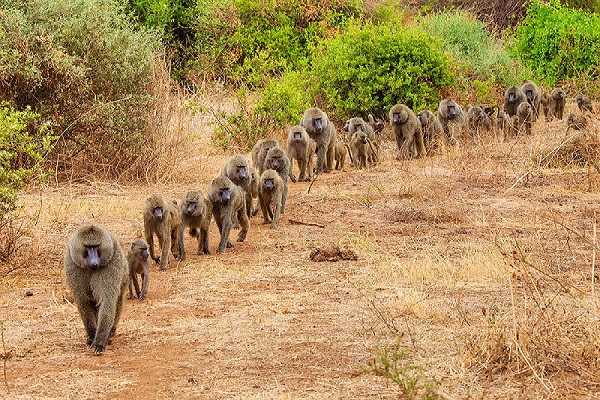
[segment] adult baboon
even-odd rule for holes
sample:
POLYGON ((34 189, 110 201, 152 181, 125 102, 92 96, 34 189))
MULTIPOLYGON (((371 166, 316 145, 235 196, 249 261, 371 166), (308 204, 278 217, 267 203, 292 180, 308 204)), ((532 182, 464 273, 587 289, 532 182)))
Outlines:
POLYGON ((547 118, 551 119, 556 118, 562 120, 563 116, 566 99, 564 93, 562 89, 558 87, 555 87, 550 94, 550 98, 548 104, 548 109, 547 118))
POLYGON ((288 181, 289 171, 291 167, 291 164, 288 158, 282 149, 278 147, 274 147, 268 151, 265 161, 265 170, 269 169, 273 169, 278 173, 281 178, 283 182, 283 188, 282 201, 281 214, 285 213, 285 208, 287 199, 288 189, 288 181))
POLYGON ((504 111, 511 117, 517 114, 517 109, 520 103, 527 100, 524 94, 520 88, 515 86, 510 86, 512 87, 507 88, 505 92, 504 111))
POLYGON ((586 96, 582 94, 578 94, 575 98, 577 104, 581 112, 593 112, 593 106, 590 97, 586 96))
POLYGON ((267 154, 270 149, 274 147, 279 147, 279 142, 274 139, 260 139, 254 146, 252 152, 252 162, 255 169, 256 167, 259 177, 264 170, 264 162, 267 154))
POLYGON ((356 169, 369 168, 369 154, 371 150, 368 143, 368 138, 365 132, 358 131, 353 135, 349 145, 352 156, 353 164, 356 169))
POLYGON ((584 115, 569 114, 567 118, 567 126, 565 132, 565 136, 567 136, 570 129, 578 130, 578 131, 586 128, 588 123, 588 118, 584 115))
POLYGON ((106 229, 92 223, 84 223, 71 235, 66 245, 63 271, 66 283, 73 297, 87 334, 87 344, 97 355, 104 351, 110 337, 114 336, 121 315, 124 295, 128 284, 128 265, 126 257, 120 242, 113 234, 106 229))
POLYGON ((328 117, 326 113, 316 107, 307 109, 304 113, 301 119, 300 125, 304 127, 309 135, 316 143, 317 163, 315 171, 317 175, 323 172, 330 173, 333 167, 334 149, 337 136, 335 127, 328 117))
POLYGON ((252 177, 250 171, 250 166, 246 157, 246 156, 237 154, 230 157, 226 164, 222 166, 221 174, 228 177, 231 181, 242 189, 245 195, 245 203, 248 217, 250 218, 252 214, 252 207, 253 203, 251 183, 252 185, 252 177))
POLYGON ((334 154, 335 162, 335 169, 337 170, 341 170, 344 168, 345 160, 347 153, 347 149, 345 144, 341 141, 337 141, 335 145, 335 156, 334 154))
POLYGON ((542 96, 541 91, 537 85, 533 81, 529 80, 525 80, 522 84, 520 88, 524 94, 527 101, 532 106, 533 116, 533 122, 538 119, 541 98, 542 96))
POLYGON ((186 259, 186 252, 184 244, 184 231, 187 226, 189 229, 189 234, 193 237, 197 238, 197 247, 196 254, 210 254, 209 246, 209 227, 212 216, 212 205, 210 201, 204 197, 202 190, 188 192, 182 197, 180 208, 182 220, 179 233, 179 254, 182 261, 186 259))
POLYGON ((471 106, 467 111, 467 117, 469 130, 471 134, 475 134, 484 131, 488 131, 492 129, 492 121, 490 117, 486 114, 481 106, 471 106))
POLYGON ((169 247, 174 257, 178 258, 179 254, 178 250, 179 240, 179 230, 181 222, 181 216, 180 211, 175 202, 157 194, 153 194, 145 200, 143 212, 145 239, 149 243, 150 256, 154 261, 160 264, 160 270, 165 271, 169 262, 169 247), (156 234, 161 251, 161 257, 155 256, 154 243, 154 234, 156 234))
POLYGON ((263 215, 265 224, 271 223, 271 228, 276 229, 278 225, 281 210, 284 187, 284 183, 279 175, 275 170, 268 169, 263 172, 260 178, 259 191, 259 202, 263 215))
POLYGON ((423 140, 423 135, 421 131, 421 125, 414 112, 407 106, 403 104, 396 104, 390 109, 389 116, 391 127, 396 140, 397 148, 399 152, 399 158, 409 159, 416 156, 421 157, 426 155, 426 151, 423 140))
POLYGON ((438 119, 440 122, 449 144, 453 146, 458 142, 457 133, 461 134, 465 127, 467 120, 466 116, 459 104, 449 97, 440 101, 438 108, 438 119))
POLYGON ((129 267, 129 299, 133 299, 137 297, 139 300, 143 300, 147 294, 149 285, 149 281, 148 244, 144 239, 137 239, 132 244, 127 253, 127 259, 129 267), (142 285, 141 291, 138 281, 137 275, 141 275, 142 285), (133 290, 134 286, 136 294, 134 297, 133 290))
POLYGON ((226 176, 220 175, 211 181, 208 191, 209 198, 211 202, 213 215, 221 236, 219 244, 216 253, 223 253, 225 249, 233 246, 229 239, 230 232, 234 217, 238 222, 242 226, 237 238, 237 242, 243 242, 246 238, 249 226, 249 221, 245 205, 245 197, 243 191, 228 178, 226 176))
POLYGON ((296 160, 300 172, 298 179, 300 181, 308 181, 312 180, 313 170, 312 162, 315 151, 315 144, 306 131, 302 126, 297 125, 290 128, 288 135, 286 152, 290 162, 290 178, 295 184, 296 180, 296 177, 293 172, 293 161, 296 160))
POLYGON ((440 138, 443 133, 443 128, 440 122, 433 112, 429 108, 421 111, 416 115, 420 123, 425 147, 427 152, 431 151, 435 147, 436 141, 440 138))
POLYGON ((517 109, 517 113, 519 128, 524 127, 527 135, 531 135, 531 127, 534 120, 534 112, 533 107, 530 103, 526 102, 522 102, 517 109))

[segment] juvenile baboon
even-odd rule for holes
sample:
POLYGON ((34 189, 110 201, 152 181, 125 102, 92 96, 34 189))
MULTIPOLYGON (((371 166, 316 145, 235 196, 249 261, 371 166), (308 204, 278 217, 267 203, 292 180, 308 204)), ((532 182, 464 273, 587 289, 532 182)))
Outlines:
POLYGON ((486 114, 481 106, 471 106, 467 111, 467 116, 469 131, 473 134, 478 133, 482 131, 488 131, 492 129, 492 121, 488 114, 486 114))
POLYGON ((189 229, 189 234, 193 237, 197 238, 197 249, 196 254, 210 254, 209 246, 209 227, 212 216, 212 205, 210 201, 204 197, 202 190, 188 192, 182 197, 180 208, 182 221, 180 226, 179 237, 179 254, 182 261, 186 259, 186 252, 184 244, 184 231, 187 226, 189 229))
POLYGON ((329 119, 326 113, 316 107, 307 109, 304 113, 301 119, 300 125, 304 127, 309 135, 316 143, 317 163, 315 171, 317 175, 323 172, 330 173, 333 167, 334 149, 337 137, 336 130, 333 124, 329 119))
POLYGON ((448 98, 440 101, 438 108, 438 119, 440 122, 449 144, 453 146, 458 142, 456 133, 462 133, 467 120, 466 116, 461 107, 452 98, 448 98))
POLYGON ((510 136, 515 137, 518 133, 520 128, 520 124, 519 117, 515 115, 509 118, 510 123, 509 128, 510 136))
POLYGON ((154 194, 146 198, 143 211, 145 239, 149 245, 150 257, 156 262, 160 264, 160 270, 165 271, 169 262, 169 248, 176 259, 179 255, 178 249, 179 245, 179 230, 181 222, 181 216, 180 211, 175 202, 157 194, 154 194), (154 234, 156 234, 161 251, 161 257, 155 256, 154 243, 154 234))
POLYGON ((543 93, 541 97, 540 104, 540 110, 541 108, 540 114, 543 112, 545 119, 547 123, 550 119, 550 103, 552 98, 550 94, 551 93, 543 93))
POLYGON ((298 179, 300 181, 308 181, 312 180, 313 170, 312 162, 315 151, 315 145, 313 140, 309 136, 305 129, 301 125, 297 125, 290 128, 288 135, 286 152, 290 162, 290 178, 295 184, 296 180, 296 177, 293 172, 293 161, 296 160, 300 172, 298 179))
POLYGON ((504 111, 498 110, 497 117, 496 115, 495 134, 496 140, 498 141, 502 140, 500 139, 501 135, 503 140, 507 139, 512 133, 511 129, 512 129, 510 118, 504 111))
POLYGON ((374 132, 374 140, 377 140, 379 137, 379 133, 384 129, 385 125, 383 121, 379 120, 375 120, 375 119, 370 113, 368 116, 368 121, 367 123, 373 128, 374 132))
POLYGON ((533 108, 530 103, 526 102, 522 102, 518 107, 517 112, 518 121, 519 125, 519 129, 523 126, 527 135, 531 135, 531 127, 534 120, 534 113, 533 108))
POLYGON ((252 197, 257 199, 258 195, 258 192, 259 176, 256 169, 254 167, 250 167, 251 179, 252 179, 251 188, 252 197))
POLYGON ((581 112, 593 112, 593 106, 590 97, 586 96, 582 94, 578 94, 575 98, 577 104, 581 112))
POLYGON ((396 140, 397 148, 399 152, 399 158, 409 159, 416 156, 421 157, 426 155, 426 151, 421 130, 421 125, 414 112, 407 106, 403 104, 396 104, 390 109, 389 116, 391 127, 396 140))
POLYGON ((498 106, 497 105, 493 105, 493 106, 482 107, 483 111, 491 118, 492 118, 500 111, 498 106))
POLYGON ((248 217, 250 218, 252 214, 252 207, 253 203, 251 183, 252 185, 252 177, 250 171, 250 167, 246 156, 237 154, 230 157, 226 164, 222 166, 221 174, 228 177, 231 181, 242 189, 245 195, 246 208, 248 217))
POLYGON ((254 146, 252 152, 252 162, 255 169, 256 167, 259 177, 264 170, 264 162, 267 154, 270 149, 274 147, 279 147, 279 142, 274 139, 260 139, 254 146))
POLYGON ((578 130, 578 131, 583 129, 587 127, 588 122, 588 118, 584 115, 569 114, 569 115, 567 119, 567 126, 565 132, 565 136, 567 136, 570 129, 578 130))
POLYGON ((525 95, 520 88, 515 86, 512 86, 506 89, 505 94, 504 111, 511 117, 517 114, 517 109, 520 103, 526 101, 525 95))
POLYGON ((128 263, 122 247, 118 239, 106 229, 91 223, 84 223, 71 235, 66 245, 63 271, 66 283, 73 297, 87 334, 87 344, 96 355, 102 353, 109 342, 110 337, 114 336, 121 315, 124 295, 128 284, 128 263))
POLYGON ((137 297, 139 300, 143 300, 147 294, 149 285, 149 281, 148 244, 144 239, 137 239, 132 244, 127 253, 127 259, 129 267, 129 299, 133 299, 137 297), (138 281, 137 275, 141 275, 142 285, 141 291, 138 281), (134 286, 136 294, 134 297, 133 290, 134 286))
POLYGON ((347 153, 347 149, 345 144, 341 141, 337 141, 335 145, 335 156, 334 154, 335 162, 335 169, 337 170, 341 170, 344 168, 345 160, 347 153))
POLYGON ((260 177, 259 192, 259 202, 263 215, 265 224, 271 223, 271 228, 276 229, 278 224, 281 210, 284 186, 282 179, 276 171, 271 169, 266 169, 260 177))
POLYGON ((369 168, 369 154, 371 150, 368 143, 368 138, 366 133, 358 131, 353 135, 349 145, 352 156, 353 164, 356 169, 369 168))
POLYGON ((245 197, 243 191, 228 178, 226 176, 220 175, 212 180, 208 190, 209 198, 211 202, 213 215, 221 236, 219 244, 216 253, 223 253, 225 249, 233 246, 229 239, 230 232, 234 218, 238 221, 241 226, 237 239, 238 242, 243 242, 246 238, 249 226, 249 220, 246 212, 245 201, 245 197))
POLYGON ((427 152, 428 152, 434 148, 436 141, 440 138, 443 133, 443 128, 440 122, 432 111, 427 109, 421 111, 416 115, 420 123, 425 147, 427 152))
POLYGON ((347 123, 344 129, 347 133, 346 137, 349 142, 353 135, 358 131, 365 132, 370 140, 376 140, 375 132, 372 126, 366 122, 363 118, 357 117, 353 117, 347 121, 347 123))
POLYGON ((542 95, 540 90, 538 86, 534 82, 530 80, 525 80, 522 84, 520 88, 524 95, 527 101, 532 106, 533 116, 533 121, 537 120, 539 113, 540 103, 542 95))
POLYGON ((291 164, 288 158, 282 149, 278 147, 273 147, 275 148, 270 149, 265 160, 265 169, 272 169, 276 171, 282 179, 283 183, 283 189, 282 200, 281 213, 284 214, 287 199, 288 189, 288 181, 289 171, 291 167, 291 164))
POLYGON ((566 99, 563 90, 558 87, 552 90, 548 104, 547 120, 548 119, 556 118, 562 120, 563 116, 566 99))

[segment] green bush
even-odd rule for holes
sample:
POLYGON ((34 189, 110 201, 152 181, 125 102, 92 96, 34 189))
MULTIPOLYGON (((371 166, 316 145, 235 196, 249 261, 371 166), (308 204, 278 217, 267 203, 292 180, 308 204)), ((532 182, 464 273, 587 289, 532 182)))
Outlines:
POLYGON ((274 125, 283 126, 287 124, 294 125, 299 124, 301 116, 306 109, 311 107, 313 98, 311 93, 314 89, 310 87, 309 83, 304 72, 296 71, 291 71, 284 74, 281 78, 271 80, 261 92, 262 100, 257 103, 256 112, 267 117, 269 124, 274 125))
POLYGON ((53 154, 53 164, 62 169, 84 168, 73 172, 76 176, 100 170, 112 176, 117 176, 131 166, 131 160, 142 152, 150 101, 148 88, 152 79, 152 64, 158 44, 152 35, 144 31, 138 32, 131 29, 116 0, 4 0, 0 16, 0 100, 8 100, 18 111, 30 107, 44 119, 52 120, 61 136, 53 154))
POLYGON ((343 119, 350 115, 362 115, 367 112, 379 115, 386 115, 390 107, 397 103, 404 103, 414 109, 430 108, 439 101, 439 92, 450 87, 455 81, 451 60, 439 49, 437 40, 420 28, 406 28, 396 25, 387 25, 375 26, 354 21, 346 26, 345 30, 333 39, 323 41, 322 48, 317 50, 312 60, 314 83, 328 103, 328 109, 333 109, 339 118, 343 119))
POLYGON ((549 3, 533 0, 529 7, 526 18, 517 26, 515 47, 518 55, 525 64, 545 78, 549 85, 553 85, 558 80, 569 78, 575 78, 584 75, 597 80, 600 63, 600 16, 580 10, 574 10, 561 6, 556 0, 549 3))

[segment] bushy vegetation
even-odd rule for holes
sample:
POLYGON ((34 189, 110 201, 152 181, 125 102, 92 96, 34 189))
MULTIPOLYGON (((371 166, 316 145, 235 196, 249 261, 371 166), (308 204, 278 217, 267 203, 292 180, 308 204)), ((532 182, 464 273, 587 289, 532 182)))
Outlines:
POLYGON ((530 4, 526 17, 519 25, 516 31, 516 53, 524 63, 547 80, 548 84, 552 85, 558 80, 583 76, 593 79, 598 79, 600 60, 600 16, 583 11, 570 9, 562 6, 556 0, 548 3, 535 0, 530 4))

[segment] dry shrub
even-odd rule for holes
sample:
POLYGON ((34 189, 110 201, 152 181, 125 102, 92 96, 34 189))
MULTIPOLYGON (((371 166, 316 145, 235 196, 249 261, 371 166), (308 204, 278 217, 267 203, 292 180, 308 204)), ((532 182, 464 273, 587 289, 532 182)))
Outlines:
POLYGON ((28 234, 32 229, 28 220, 16 216, 12 213, 7 213, 0 221, 0 276, 4 276, 17 269, 31 264, 39 253, 33 249, 31 245, 32 241, 28 234))
POLYGON ((600 154, 600 138, 596 131, 585 129, 572 136, 567 137, 561 143, 550 150, 544 150, 541 156, 541 165, 546 167, 557 168, 593 166, 600 172, 598 161, 600 154))

